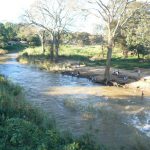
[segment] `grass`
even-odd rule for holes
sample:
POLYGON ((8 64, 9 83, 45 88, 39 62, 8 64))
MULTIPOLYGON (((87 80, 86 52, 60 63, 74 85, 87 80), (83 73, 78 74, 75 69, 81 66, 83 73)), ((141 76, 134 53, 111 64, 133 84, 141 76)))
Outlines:
MULTIPOLYGON (((84 61, 84 63, 88 66, 104 66, 106 63, 106 53, 107 51, 105 47, 104 50, 104 55, 105 57, 103 59, 102 53, 101 46, 95 45, 97 46, 87 46, 83 47, 71 46, 62 46, 60 52, 60 56, 66 58, 66 59, 70 59, 80 61, 84 61)), ((136 56, 129 56, 129 58, 124 58, 120 49, 116 48, 114 48, 112 58, 112 67, 113 67, 121 69, 133 69, 137 67, 142 68, 150 68, 150 64, 149 66, 150 61, 148 61, 142 62, 137 59, 136 56)))
MULTIPOLYGON (((75 61, 79 62, 80 64, 84 64, 87 66, 105 66, 106 62, 106 53, 107 51, 105 47, 104 49, 104 58, 102 55, 102 51, 101 46, 97 45, 93 46, 88 46, 80 47, 82 46, 63 45, 60 49, 60 61, 62 62, 66 60, 75 61)), ((149 59, 145 60, 147 61, 142 62, 135 57, 137 56, 129 56, 129 58, 124 58, 120 49, 116 48, 114 48, 113 52, 112 61, 112 65, 110 66, 121 69, 126 69, 130 70, 138 67, 141 68, 150 68, 149 61, 149 59)), ((45 59, 45 60, 49 61, 49 54, 48 49, 45 54, 44 56, 42 53, 41 47, 38 47, 34 48, 27 48, 20 54, 23 55, 26 60, 26 62, 28 62, 28 58, 43 60, 45 59)))
POLYGON ((56 128, 54 120, 48 119, 47 118, 43 113, 35 108, 30 104, 25 101, 24 98, 22 90, 19 86, 14 84, 6 79, 4 76, 0 75, 0 149, 3 150, 102 150, 106 149, 102 146, 100 147, 94 144, 94 143, 90 138, 90 136, 86 136, 82 137, 79 139, 74 139, 72 136, 68 135, 62 136, 56 128))

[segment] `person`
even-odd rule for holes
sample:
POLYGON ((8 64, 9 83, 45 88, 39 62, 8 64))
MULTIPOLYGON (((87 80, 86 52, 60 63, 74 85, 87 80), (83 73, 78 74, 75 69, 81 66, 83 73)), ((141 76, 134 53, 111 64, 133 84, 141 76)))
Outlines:
POLYGON ((142 90, 141 97, 142 101, 144 97, 144 91, 142 90))
POLYGON ((119 76, 120 72, 118 68, 118 71, 115 71, 111 74, 118 76, 119 76))
POLYGON ((80 72, 78 70, 76 75, 75 73, 76 78, 77 77, 79 77, 80 76, 80 72))

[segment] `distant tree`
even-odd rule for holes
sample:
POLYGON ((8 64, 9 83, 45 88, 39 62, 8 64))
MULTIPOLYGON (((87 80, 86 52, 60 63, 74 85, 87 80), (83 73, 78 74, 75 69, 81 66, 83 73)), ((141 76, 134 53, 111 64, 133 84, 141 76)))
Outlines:
POLYGON ((12 40, 16 40, 17 38, 17 24, 13 24, 13 23, 8 22, 4 24, 6 32, 6 36, 8 41, 12 40))
POLYGON ((23 40, 27 41, 28 37, 29 39, 31 35, 32 36, 38 33, 37 32, 37 31, 35 27, 33 26, 29 26, 29 24, 25 24, 21 26, 20 27, 17 35, 19 39, 20 38, 22 40, 23 40))
POLYGON ((30 46, 39 46, 41 42, 40 43, 40 39, 38 35, 36 34, 34 35, 32 35, 27 38, 27 42, 28 42, 30 46))
POLYGON ((65 33, 61 35, 61 39, 63 39, 62 42, 64 44, 75 44, 76 43, 75 40, 76 42, 74 33, 70 32, 65 32, 65 33))
POLYGON ((97 44, 101 44, 103 39, 102 35, 90 35, 89 38, 91 44, 93 45, 97 44))
POLYGON ((90 39, 89 38, 90 34, 86 32, 76 32, 75 34, 77 43, 82 46, 86 45, 90 45, 90 39))
POLYGON ((34 26, 27 24, 25 24, 21 26, 20 27, 18 31, 17 36, 20 40, 27 41, 28 42, 30 46, 39 46, 40 44, 40 39, 37 28, 34 26))
POLYGON ((7 41, 7 37, 6 30, 4 24, 0 23, 0 46, 1 48, 5 47, 7 41))

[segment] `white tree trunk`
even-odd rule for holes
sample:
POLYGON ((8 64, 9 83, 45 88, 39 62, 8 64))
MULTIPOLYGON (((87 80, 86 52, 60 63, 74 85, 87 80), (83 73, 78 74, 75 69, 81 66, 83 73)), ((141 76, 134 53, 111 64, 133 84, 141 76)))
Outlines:
POLYGON ((106 84, 111 80, 111 76, 110 72, 111 62, 112 53, 113 45, 113 38, 109 38, 108 43, 108 45, 107 50, 108 48, 107 54, 107 58, 105 70, 104 77, 105 82, 106 80, 106 84))

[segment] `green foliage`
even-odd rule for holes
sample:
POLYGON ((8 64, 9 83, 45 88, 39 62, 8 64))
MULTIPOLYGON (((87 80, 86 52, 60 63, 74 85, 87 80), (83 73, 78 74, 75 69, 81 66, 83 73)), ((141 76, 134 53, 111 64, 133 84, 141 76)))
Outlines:
POLYGON ((142 54, 143 56, 149 54, 150 46, 150 33, 149 26, 150 24, 147 18, 148 18, 149 14, 149 9, 148 7, 146 8, 141 9, 134 14, 133 17, 131 17, 128 23, 128 24, 125 29, 126 43, 126 44, 129 49, 130 50, 135 51, 138 55, 139 58, 139 54, 142 54))
POLYGON ((17 38, 16 35, 17 37, 17 29, 16 31, 17 25, 12 23, 7 22, 5 25, 6 32, 6 36, 8 41, 13 40, 17 38))
POLYGON ((26 38, 26 39, 30 46, 39 46, 40 44, 40 40, 38 35, 31 35, 26 38))
POLYGON ((4 24, 0 23, 0 47, 3 48, 4 48, 7 40, 6 34, 6 30, 4 24))
POLYGON ((39 46, 40 44, 40 39, 37 33, 37 31, 35 27, 33 26, 26 25, 22 25, 19 29, 17 34, 18 38, 19 38, 24 41, 27 41, 28 42, 30 46, 39 46))
POLYGON ((66 146, 65 146, 64 150, 77 150, 79 147, 78 143, 74 143, 76 142, 70 144, 66 146))
POLYGON ((33 48, 29 47, 31 48, 27 48, 23 51, 19 53, 25 55, 26 55, 30 56, 28 55, 34 55, 32 56, 37 55, 42 55, 43 53, 42 48, 41 47, 37 47, 33 48))
POLYGON ((71 58, 76 57, 80 58, 82 57, 86 59, 87 59, 96 55, 99 56, 101 52, 101 46, 97 45, 93 46, 83 46, 85 47, 77 46, 67 45, 63 45, 60 50, 60 55, 62 56, 64 56, 73 57, 71 58))
POLYGON ((40 39, 35 28, 33 26, 27 27, 23 24, 17 24, 6 22, 8 23, 2 24, 4 23, 0 23, 0 48, 6 48, 7 50, 7 47, 15 46, 19 47, 19 45, 18 44, 10 45, 7 43, 10 41, 16 41, 13 43, 17 42, 16 43, 20 41, 21 40, 27 41, 28 42, 30 46, 39 46, 40 44, 40 39))
POLYGON ((74 44, 82 46, 88 45, 93 44, 91 45, 98 44, 102 43, 103 39, 101 35, 92 35, 86 32, 77 32, 73 33, 69 32, 71 33, 64 34, 62 38, 63 38, 63 42, 66 44, 74 44))
POLYGON ((4 126, 5 127, 3 131, 3 135, 2 135, 6 141, 4 142, 8 144, 4 146, 7 148, 5 149, 14 149, 18 147, 20 147, 20 149, 24 147, 24 145, 27 145, 28 148, 33 149, 41 145, 42 141, 41 136, 43 137, 42 133, 38 127, 29 121, 23 120, 25 119, 16 118, 12 118, 10 119, 6 119, 4 126))
POLYGON ((27 48, 28 46, 23 45, 19 44, 15 44, 17 45, 9 45, 5 46, 5 49, 10 52, 16 52, 21 51, 27 48))
POLYGON ((140 58, 139 54, 142 54, 144 59, 144 56, 149 54, 149 52, 148 48, 143 45, 139 44, 135 44, 137 45, 131 45, 127 48, 131 51, 133 51, 138 54, 138 58, 140 58))

